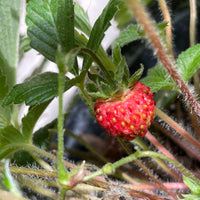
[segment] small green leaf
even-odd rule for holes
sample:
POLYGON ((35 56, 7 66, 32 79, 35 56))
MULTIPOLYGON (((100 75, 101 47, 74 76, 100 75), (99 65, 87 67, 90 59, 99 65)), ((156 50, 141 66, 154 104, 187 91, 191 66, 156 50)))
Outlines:
POLYGON ((10 156, 15 152, 21 149, 23 149, 23 143, 27 143, 27 141, 25 137, 14 127, 10 125, 2 129, 0 129, 0 159, 2 159, 6 157, 10 156), (16 145, 17 144, 19 145, 16 145))
POLYGON ((100 82, 96 84, 98 85, 97 86, 99 90, 99 91, 103 96, 108 97, 110 96, 113 91, 109 84, 108 84, 104 82, 100 82))
POLYGON ((188 195, 183 194, 182 195, 184 198, 185 199, 181 198, 182 199, 178 198, 180 200, 200 200, 200 195, 186 194, 188 195))
POLYGON ((56 12, 57 14, 55 15, 56 29, 57 30, 59 39, 61 43, 61 45, 65 53, 66 53, 74 47, 74 9, 73 0, 55 0, 51 2, 57 5, 52 5, 50 6, 55 7, 57 6, 57 10, 56 12))
POLYGON ((138 25, 130 24, 132 25, 129 25, 126 29, 121 32, 119 37, 117 38, 116 39, 113 44, 113 49, 115 46, 119 46, 122 47, 127 44, 140 38, 141 38, 140 34, 138 32, 138 25))
POLYGON ((95 84, 91 83, 87 83, 86 88, 86 89, 88 92, 89 93, 93 93, 97 92, 97 89, 95 84))
POLYGON ((48 1, 49 0, 30 0, 26 7, 27 14, 26 17, 26 24, 27 22, 28 29, 27 33, 31 40, 30 46, 38 51, 50 60, 55 62, 55 57, 58 45, 59 44, 61 44, 58 35, 56 28, 56 25, 54 21, 54 17, 56 10, 57 7, 53 9, 51 6, 52 6, 53 2, 52 0, 48 1))
POLYGON ((140 78, 142 75, 144 68, 142 64, 141 67, 141 68, 136 71, 130 78, 128 81, 129 82, 128 85, 130 87, 134 85, 140 78))
POLYGON ((0 23, 1 21, 0 28, 0 69, 5 76, 8 84, 9 88, 14 85, 16 76, 16 69, 18 61, 18 56, 19 56, 18 52, 19 34, 19 26, 20 16, 21 12, 22 0, 14 0, 4 1, 2 0, 0 6, 0 23))
POLYGON ((117 82, 117 83, 121 84, 121 85, 126 87, 128 86, 129 74, 129 70, 127 65, 126 62, 125 58, 123 57, 118 65, 118 69, 116 73, 115 79, 117 82))
POLYGON ((112 58, 113 62, 116 66, 120 63, 121 59, 122 55, 121 57, 121 50, 120 46, 118 46, 116 45, 112 50, 112 58))
POLYGON ((28 138, 29 143, 33 142, 32 141, 32 136, 34 127, 37 121, 41 115, 48 105, 49 105, 50 101, 48 101, 41 104, 37 105, 36 105, 30 108, 28 113, 24 118, 23 116, 22 123, 22 134, 27 138, 28 138))
POLYGON ((101 76, 97 74, 93 74, 89 72, 88 71, 88 76, 90 80, 97 84, 99 82, 106 82, 106 80, 101 76))
POLYGON ((199 68, 200 66, 200 44, 198 44, 189 48, 185 51, 181 53, 178 57, 177 62, 177 69, 184 81, 189 81, 190 79, 199 68))
POLYGON ((127 23, 128 23, 133 20, 134 16, 132 11, 125 1, 122 1, 119 5, 119 10, 116 14, 115 19, 118 23, 118 28, 121 29, 125 27, 127 23))
POLYGON ((5 127, 6 126, 10 124, 11 112, 11 111, 10 107, 3 108, 1 104, 3 99, 6 95, 8 91, 8 86, 6 80, 6 78, 2 73, 0 69, 0 129, 5 127))
POLYGON ((142 79, 141 80, 142 83, 150 88, 152 92, 155 92, 159 90, 166 89, 178 90, 178 88, 176 84, 173 80, 168 74, 168 73, 162 65, 161 63, 158 63, 156 66, 148 70, 148 72, 147 77, 146 77, 142 79))
POLYGON ((183 180, 185 184, 189 187, 192 193, 193 194, 200 195, 200 183, 193 180, 188 177, 183 176, 183 180))
POLYGON ((9 166, 9 160, 5 160, 4 170, 3 174, 4 180, 4 184, 8 190, 16 196, 19 197, 21 197, 21 193, 19 189, 19 186, 15 179, 13 177, 10 171, 9 166))
MULTIPOLYGON (((57 96, 58 86, 58 73, 47 72, 46 73, 40 74, 23 83, 15 85, 13 88, 4 100, 3 103, 4 106, 12 103, 17 104, 21 103, 25 101, 26 105, 30 105, 33 106, 33 105, 42 103, 46 101, 50 100, 56 96, 57 96)), ((65 91, 72 87, 76 80, 71 80, 67 77, 65 77, 66 82, 65 85, 65 91)))
POLYGON ((76 13, 75 18, 75 26, 84 33, 88 36, 90 35, 92 28, 89 22, 89 19, 87 14, 81 6, 77 3, 76 3, 74 7, 75 13, 76 13))
MULTIPOLYGON (((101 42, 103 39, 105 35, 105 31, 109 28, 111 19, 112 19, 117 10, 117 7, 121 0, 110 0, 107 5, 104 9, 103 11, 96 21, 93 27, 90 35, 89 40, 87 44, 87 48, 91 49, 93 51, 97 51, 101 44, 101 42)), ((86 73, 88 70, 92 62, 92 60, 89 56, 85 56, 83 63, 83 73, 86 73)))

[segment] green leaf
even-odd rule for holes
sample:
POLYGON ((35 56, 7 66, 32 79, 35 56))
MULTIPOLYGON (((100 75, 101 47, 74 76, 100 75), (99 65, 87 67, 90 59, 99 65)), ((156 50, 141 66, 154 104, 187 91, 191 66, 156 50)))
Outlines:
POLYGON ((126 62, 125 58, 123 57, 118 65, 118 69, 115 76, 115 81, 116 79, 117 83, 121 84, 121 85, 126 87, 128 86, 129 74, 129 70, 127 65, 126 62))
POLYGON ((50 1, 46 0, 32 0, 27 4, 26 11, 27 11, 26 20, 28 27, 27 33, 31 40, 30 46, 38 51, 50 60, 55 62, 55 57, 58 45, 58 44, 62 45, 61 44, 56 27, 55 20, 54 22, 54 17, 57 7, 58 6, 54 7, 51 6, 53 5, 55 6, 55 1, 51 0, 50 1))
POLYGON ((120 29, 124 28, 126 24, 133 20, 134 16, 132 11, 125 1, 122 1, 119 5, 119 10, 116 15, 115 18, 115 19, 118 23, 118 28, 120 29))
POLYGON ((159 63, 157 65, 149 70, 148 71, 147 77, 146 77, 142 79, 141 80, 142 83, 150 88, 152 92, 155 92, 159 90, 166 89, 178 90, 176 83, 173 80, 168 74, 168 73, 162 65, 163 64, 159 63))
POLYGON ((87 92, 89 93, 93 93, 97 92, 97 89, 95 84, 91 83, 87 83, 86 88, 87 92))
POLYGON ((134 85, 140 78, 142 75, 144 68, 142 64, 141 67, 141 68, 136 71, 130 78, 128 81, 128 86, 130 87, 134 85))
POLYGON ((0 9, 0 62, 0 69, 5 76, 8 84, 9 88, 15 83, 16 69, 18 62, 18 54, 19 32, 19 25, 21 10, 22 0, 13 0, 5 1, 1 0, 0 9))
POLYGON ((34 145, 38 146, 43 149, 48 149, 46 148, 50 147, 52 140, 51 142, 52 131, 50 130, 55 129, 56 126, 57 128, 57 119, 56 119, 54 120, 48 124, 41 128, 35 132, 34 131, 33 137, 33 141, 34 145))
POLYGON ((0 159, 10 156, 15 152, 21 149, 23 149, 23 143, 27 143, 27 141, 25 137, 14 127, 11 125, 1 129, 0 130, 0 159))
POLYGON ((193 194, 200 195, 200 186, 199 182, 197 182, 187 177, 183 176, 183 180, 185 184, 189 187, 192 193, 193 194))
MULTIPOLYGON (((119 11, 117 12, 115 18, 115 22, 116 20, 118 24, 118 28, 120 29, 123 29, 127 24, 133 21, 134 17, 134 15, 128 4, 127 4, 125 0, 123 0, 119 5, 119 11)), ((149 4, 152 0, 144 0, 141 2, 145 5, 149 4)))
MULTIPOLYGON (((85 46, 87 43, 87 38, 80 34, 76 30, 72 29, 74 23, 80 28, 79 23, 80 25, 80 19, 84 13, 80 9, 75 6, 75 10, 74 17, 75 22, 73 22, 73 15, 71 15, 73 11, 73 7, 70 0, 70 4, 69 8, 65 3, 63 8, 62 6, 65 0, 60 0, 62 4, 58 4, 56 0, 30 0, 26 8, 27 12, 26 19, 26 23, 28 27, 28 31, 27 32, 29 37, 31 41, 30 43, 31 47, 35 49, 51 61, 55 62, 58 46, 60 46, 67 51, 76 45, 81 46, 85 46), (62 11, 66 6, 69 10, 67 13, 65 9, 65 11, 61 12, 57 15, 57 11, 60 9, 62 11), (68 27, 68 20, 70 23, 70 27, 68 27), (74 36, 74 42, 72 41, 74 36), (78 11, 77 16, 75 15, 78 11)), ((81 28, 85 26, 82 23, 81 28)), ((84 27, 83 33, 85 31, 84 27)))
POLYGON ((5 160, 4 170, 3 174, 4 180, 4 184, 8 190, 16 196, 21 197, 21 192, 20 192, 18 183, 16 182, 11 173, 9 167, 9 160, 5 160))
MULTIPOLYGON (((56 73, 50 72, 46 72, 36 76, 31 78, 31 79, 26 81, 23 83, 15 85, 13 88, 5 98, 3 102, 3 106, 8 105, 13 103, 15 104, 19 104, 23 102, 25 102, 27 106, 28 105, 33 106, 48 101, 52 99, 58 95, 58 74, 56 73)), ((65 91, 68 91, 67 90, 81 81, 83 77, 81 76, 77 76, 77 77, 73 79, 69 79, 68 77, 65 77, 65 91)))
POLYGON ((116 39, 113 44, 113 48, 115 48, 117 46, 123 47, 125 45, 140 38, 141 38, 141 36, 138 32, 138 25, 130 24, 132 25, 129 25, 126 29, 121 32, 119 37, 117 38, 116 39))
POLYGON ((50 101, 48 101, 41 104, 37 105, 36 105, 30 108, 28 113, 24 118, 23 116, 22 123, 22 134, 27 138, 28 138, 29 143, 33 142, 32 141, 32 135, 34 127, 37 121, 41 115, 48 105, 49 105, 50 101))
POLYGON ((121 49, 119 45, 118 47, 117 44, 112 50, 112 57, 113 63, 117 66, 120 62, 122 57, 121 53, 121 49))
POLYGON ((6 78, 2 73, 0 69, 0 129, 5 127, 6 126, 10 124, 10 119, 11 115, 10 117, 11 112, 10 107, 3 108, 1 104, 3 99, 6 95, 8 91, 8 86, 6 80, 6 78))
POLYGON ((88 16, 82 7, 77 3, 76 3, 74 7, 74 10, 76 14, 75 17, 75 26, 84 33, 88 36, 90 35, 92 28, 89 22, 89 20, 88 16))
MULTIPOLYGON (((90 49, 94 51, 97 51, 101 44, 101 42, 103 39, 105 35, 105 31, 109 28, 110 24, 110 21, 113 17, 117 10, 117 7, 121 0, 110 0, 107 5, 104 9, 103 11, 96 21, 92 29, 87 46, 90 49)), ((86 73, 88 70, 92 62, 92 60, 89 56, 85 56, 85 58, 83 64, 83 73, 86 73)))
MULTIPOLYGON (((58 73, 46 72, 47 73, 40 74, 21 84, 16 84, 4 100, 3 105, 8 105, 12 103, 17 104, 21 103, 25 101, 26 105, 30 105, 33 106, 33 105, 42 103, 51 99, 57 96, 58 84, 58 73)), ((65 90, 69 89, 73 84, 73 81, 70 81, 66 76, 66 81, 65 90)))
POLYGON ((181 198, 182 199, 178 198, 178 199, 183 200, 200 200, 200 195, 186 194, 188 195, 183 194, 182 195, 184 198, 185 199, 181 198))
POLYGON ((190 79, 199 68, 200 66, 200 44, 198 44, 189 48, 185 51, 181 53, 178 57, 177 62, 177 69, 184 81, 189 81, 190 79))
POLYGON ((54 0, 51 5, 52 7, 56 7, 57 5, 57 9, 55 17, 56 27, 61 44, 62 48, 63 48, 65 53, 66 53, 74 47, 74 9, 73 0, 54 0))

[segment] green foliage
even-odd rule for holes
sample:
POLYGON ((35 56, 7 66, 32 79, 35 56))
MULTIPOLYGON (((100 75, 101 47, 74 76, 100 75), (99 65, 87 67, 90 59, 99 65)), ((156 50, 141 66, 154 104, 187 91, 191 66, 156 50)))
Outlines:
POLYGON ((199 200, 200 198, 200 183, 193 180, 188 177, 184 176, 183 175, 183 180, 186 185, 190 188, 191 192, 191 194, 182 195, 184 196, 184 200, 199 200))
POLYGON ((89 36, 92 28, 89 22, 89 19, 87 13, 85 13, 85 12, 81 6, 77 3, 74 6, 74 12, 76 13, 75 17, 74 21, 75 19, 75 27, 76 27, 88 36, 89 36))
POLYGON ((10 107, 5 107, 7 108, 2 107, 2 101, 3 99, 6 95, 8 91, 8 86, 6 80, 6 78, 2 73, 0 69, 0 129, 6 126, 10 123, 10 107))
POLYGON ((141 77, 144 69, 143 65, 141 65, 140 69, 139 69, 132 75, 128 81, 128 86, 130 87, 134 85, 141 77))
MULTIPOLYGON (((110 0, 107 5, 104 9, 103 11, 96 21, 91 31, 91 32, 88 43, 87 42, 87 47, 95 52, 97 51, 101 44, 101 42, 103 39, 105 35, 105 31, 109 28, 110 24, 110 20, 112 19, 115 14, 117 10, 117 7, 121 0, 110 0), (98 34, 98 38, 97 36, 98 34)), ((90 56, 85 56, 83 64, 83 73, 87 72, 92 62, 92 59, 88 57, 90 56)), ((114 67, 110 66, 108 67, 112 67, 111 70, 113 71, 117 70, 114 67)))
POLYGON ((194 46, 189 48, 185 51, 181 53, 178 57, 177 62, 177 69, 183 80, 187 82, 187 81, 191 80, 190 79, 199 68, 200 66, 200 44, 198 44, 194 46))
POLYGON ((0 19, 1 23, 0 34, 0 68, 1 72, 5 75, 7 83, 9 87, 10 88, 15 82, 15 72, 17 65, 19 55, 18 54, 19 31, 19 20, 21 12, 21 10, 22 0, 13 0, 5 1, 1 0, 0 9, 0 19))
POLYGON ((66 53, 74 47, 74 8, 73 1, 71 0, 55 0, 53 1, 52 2, 52 7, 54 7, 54 10, 57 6, 57 9, 54 16, 56 17, 54 17, 57 33, 58 31, 58 36, 60 40, 61 44, 61 46, 63 49, 65 53, 66 53))
POLYGON ((31 106, 28 113, 24 118, 23 116, 22 123, 22 134, 26 137, 30 144, 32 141, 32 135, 34 127, 39 118, 50 102, 51 101, 48 101, 41 104, 37 105, 36 105, 32 107, 31 106))
MULTIPOLYGON (((25 100, 26 105, 28 105, 32 106, 36 104, 40 104, 49 100, 50 100, 56 96, 57 96, 58 86, 58 73, 47 72, 46 73, 40 74, 23 83, 15 85, 13 88, 4 100, 3 105, 8 105, 12 103, 18 104, 24 102, 25 100)), ((68 84, 70 85, 67 84, 69 80, 66 76, 66 91, 72 85, 68 84)))
POLYGON ((119 37, 115 39, 114 43, 113 44, 113 48, 115 48, 117 46, 123 47, 125 45, 142 37, 141 36, 141 35, 139 31, 138 32, 139 27, 138 25, 132 24, 130 25, 126 28, 126 29, 121 32, 119 37))
MULTIPOLYGON (((178 56, 177 62, 177 66, 176 67, 182 79, 186 82, 188 82, 197 70, 199 69, 200 65, 200 56, 199 58, 200 50, 200 46, 199 44, 189 48, 178 56)), ((149 70, 148 71, 147 77, 141 80, 141 82, 151 88, 152 92, 155 92, 159 90, 166 89, 178 90, 178 88, 173 80, 168 74, 167 72, 162 65, 163 64, 158 63, 155 67, 149 70)))
POLYGON ((56 13, 56 8, 52 7, 55 6, 54 1, 40 0, 30 0, 26 8, 27 9, 26 22, 28 26, 28 36, 30 37, 31 41, 30 46, 37 50, 51 61, 55 61, 55 57, 58 45, 59 44, 61 44, 60 39, 58 35, 58 33, 56 29, 56 25, 54 21, 55 11, 56 13))
POLYGON ((0 130, 0 159, 10 156, 15 152, 21 149, 23 149, 23 143, 25 143, 27 142, 27 138, 24 137, 16 128, 11 125, 0 130))
POLYGON ((125 27, 127 23, 129 23, 132 19, 133 21, 134 16, 132 11, 131 10, 128 6, 126 2, 124 1, 122 1, 119 5, 119 10, 116 15, 115 18, 115 19, 118 23, 118 28, 121 29, 125 27))
POLYGON ((148 70, 148 72, 147 77, 143 78, 141 81, 142 83, 151 88, 151 91, 154 92, 159 91, 157 90, 168 89, 176 90, 178 89, 175 82, 173 80, 168 74, 166 70, 164 68, 161 63, 158 63, 156 66, 148 70))

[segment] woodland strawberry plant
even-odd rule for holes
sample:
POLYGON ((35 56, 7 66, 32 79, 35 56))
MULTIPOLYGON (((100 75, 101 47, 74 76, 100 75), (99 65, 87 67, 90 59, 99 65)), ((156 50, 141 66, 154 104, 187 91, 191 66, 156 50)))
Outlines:
POLYGON ((173 21, 165 0, 157 0, 164 21, 156 23, 153 16, 148 12, 149 1, 131 0, 110 0, 92 27, 87 15, 80 5, 70 0, 30 0, 26 2, 26 14, 27 36, 19 41, 19 22, 21 10, 22 0, 1 1, 0 8, 1 29, 0 42, 0 157, 1 184, 0 199, 137 199, 200 199, 200 155, 200 137, 199 130, 200 106, 198 101, 199 87, 200 45, 196 43, 196 14, 198 2, 191 0, 188 5, 190 9, 190 47, 176 56, 173 44, 173 21), (103 138, 96 136, 95 145, 64 128, 64 120, 68 117, 69 113, 63 113, 63 94, 73 86, 77 87, 81 98, 88 107, 90 113, 108 134, 103 138), (30 77, 21 84, 15 84, 17 67, 20 53, 18 49, 23 46, 23 50, 35 49, 48 60, 56 63, 59 73, 50 72, 40 73, 30 77), (158 59, 156 65, 148 71, 147 75, 141 78, 144 68, 143 64, 131 75, 126 60, 120 50, 129 43, 140 39, 154 51, 154 56, 158 59), (77 163, 64 158, 65 150, 72 151, 64 146, 64 134, 74 138, 88 149, 87 155, 82 152, 74 151, 82 156, 77 163), (59 98, 58 118, 35 132, 34 127, 39 118, 54 98, 59 98), (110 27, 110 22, 114 17, 123 29, 111 46, 111 57, 102 46, 102 41, 105 35, 105 31, 110 27), (18 121, 19 107, 24 102, 29 108, 28 113, 22 118, 21 122, 18 121), (101 150, 96 149, 97 141, 101 141, 103 145, 101 150), (57 143, 51 139, 55 131, 57 135, 57 143), (186 128, 183 122, 191 118, 186 128), (123 26, 131 21, 136 23, 123 26), (82 60, 82 64, 78 64, 78 58, 82 60), (194 164, 191 169, 190 161, 194 164), (175 113, 182 113, 181 117, 175 113), (175 106, 176 112, 172 111, 175 106), (184 108, 182 112, 180 106, 184 108))

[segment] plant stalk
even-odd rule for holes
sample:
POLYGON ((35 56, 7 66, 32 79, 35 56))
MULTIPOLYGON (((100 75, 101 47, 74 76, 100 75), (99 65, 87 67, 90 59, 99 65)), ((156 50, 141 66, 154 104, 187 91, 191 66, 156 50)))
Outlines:
POLYGON ((200 151, 200 143, 194 138, 184 129, 176 122, 162 111, 158 108, 156 106, 156 114, 164 121, 168 124, 175 130, 186 140, 200 151))
POLYGON ((177 137, 174 135, 169 131, 162 127, 159 123, 155 122, 153 122, 152 125, 156 127, 155 128, 159 130, 172 140, 178 145, 185 151, 189 154, 194 158, 200 161, 200 156, 198 152, 197 152, 192 148, 188 144, 181 140, 177 137))
POLYGON ((63 161, 64 147, 64 131, 63 126, 64 122, 63 109, 63 101, 64 83, 65 74, 64 70, 60 70, 58 80, 58 96, 59 106, 58 123, 58 175, 59 183, 62 185, 67 185, 68 183, 68 176, 66 168, 63 161))
MULTIPOLYGON (((154 161, 164 170, 176 180, 180 180, 181 179, 180 175, 173 170, 162 160, 158 158, 154 158, 154 161)), ((132 143, 133 143, 140 146, 143 150, 148 151, 150 151, 149 147, 145 144, 143 142, 140 138, 137 138, 133 140, 132 143)))
POLYGON ((169 10, 167 6, 167 4, 165 0, 158 0, 160 7, 162 11, 163 15, 165 21, 168 22, 166 29, 166 36, 168 47, 169 53, 172 57, 174 59, 173 47, 172 42, 172 24, 169 10))

